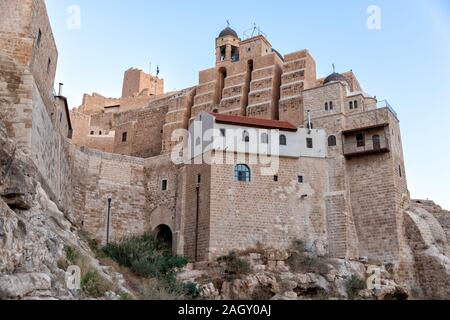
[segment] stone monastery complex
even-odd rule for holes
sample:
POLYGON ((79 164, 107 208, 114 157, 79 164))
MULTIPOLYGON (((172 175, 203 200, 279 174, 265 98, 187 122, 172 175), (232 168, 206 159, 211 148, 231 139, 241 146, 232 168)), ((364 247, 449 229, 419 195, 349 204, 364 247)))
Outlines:
POLYGON ((125 71, 121 98, 107 98, 97 93, 84 95, 82 106, 69 111, 67 98, 53 90, 58 54, 43 0, 24 0, 1 2, 1 10, 6 13, 0 21, 0 64, 5 82, 0 82, 0 97, 6 101, 0 111, 9 136, 32 158, 41 185, 70 220, 103 243, 150 232, 172 243, 173 252, 200 261, 212 260, 233 250, 243 250, 261 245, 280 249, 289 247, 294 240, 302 240, 310 250, 338 258, 374 260, 393 265, 404 279, 412 278, 412 264, 404 229, 410 198, 407 184, 398 116, 388 103, 366 93, 352 71, 320 77, 316 73, 316 61, 307 49, 285 54, 278 53, 263 34, 242 40, 230 26, 223 30, 211 44, 216 50, 216 63, 209 69, 200 71, 197 85, 175 92, 165 92, 163 80, 133 68, 125 71), (210 163, 201 160, 207 154, 218 160, 229 160, 210 163), (178 136, 178 132, 191 132, 188 137, 178 136), (176 154, 185 161, 173 161, 176 154), (211 129, 214 134, 205 139, 211 129))

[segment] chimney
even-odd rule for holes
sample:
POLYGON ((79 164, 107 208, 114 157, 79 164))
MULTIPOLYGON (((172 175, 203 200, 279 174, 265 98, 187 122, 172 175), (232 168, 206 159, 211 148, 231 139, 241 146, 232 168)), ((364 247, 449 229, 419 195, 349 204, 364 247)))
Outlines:
POLYGON ((59 89, 58 96, 62 96, 62 93, 63 83, 59 83, 59 89))

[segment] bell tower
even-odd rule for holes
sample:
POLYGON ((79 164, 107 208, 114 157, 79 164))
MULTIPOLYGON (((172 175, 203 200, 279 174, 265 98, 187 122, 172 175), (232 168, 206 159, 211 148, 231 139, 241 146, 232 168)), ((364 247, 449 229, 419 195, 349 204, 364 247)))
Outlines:
POLYGON ((241 40, 238 36, 236 32, 228 25, 219 35, 216 39, 216 64, 220 64, 228 62, 234 62, 239 61, 239 44, 241 40))

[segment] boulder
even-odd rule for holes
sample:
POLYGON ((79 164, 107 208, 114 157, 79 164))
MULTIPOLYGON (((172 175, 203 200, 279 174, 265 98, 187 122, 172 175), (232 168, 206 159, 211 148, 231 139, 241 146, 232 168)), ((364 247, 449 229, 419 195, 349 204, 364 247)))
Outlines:
POLYGON ((24 297, 34 292, 39 291, 51 290, 51 279, 49 275, 44 273, 24 273, 26 274, 5 275, 0 277, 0 299, 19 299, 24 297))

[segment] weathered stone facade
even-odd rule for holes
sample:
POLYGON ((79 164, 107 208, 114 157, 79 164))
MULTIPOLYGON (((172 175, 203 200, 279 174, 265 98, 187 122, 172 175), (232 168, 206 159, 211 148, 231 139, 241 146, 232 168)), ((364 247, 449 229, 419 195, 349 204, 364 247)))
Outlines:
POLYGON ((430 219, 408 210, 410 205, 398 117, 387 103, 381 104, 362 90, 353 72, 334 74, 322 79, 317 78, 315 61, 307 49, 285 55, 279 54, 263 35, 241 40, 233 32, 223 32, 216 40, 216 67, 199 72, 199 85, 181 91, 163 94, 163 81, 132 69, 126 72, 122 97, 115 99, 96 94, 84 96, 83 106, 72 111, 69 119, 66 98, 52 94, 57 57, 56 47, 42 0, 0 2, 0 115, 7 134, 21 151, 30 157, 36 173, 35 178, 70 220, 102 242, 118 240, 126 236, 151 232, 158 234, 164 226, 170 230, 174 252, 191 257, 198 261, 211 260, 232 250, 243 250, 261 245, 278 249, 287 249, 294 240, 302 240, 311 251, 323 248, 330 257, 349 259, 370 259, 393 265, 396 277, 411 287, 420 285, 429 297, 444 297, 448 286, 440 290, 429 289, 429 284, 437 279, 426 265, 431 262, 436 273, 448 275, 448 244, 437 245, 433 253, 426 252, 426 245, 447 240, 430 219), (323 145, 320 155, 304 153, 297 157, 279 157, 279 171, 271 175, 260 174, 262 165, 252 163, 248 156, 229 164, 175 164, 170 156, 184 141, 175 136, 178 129, 189 129, 192 120, 205 111, 214 114, 241 116, 259 123, 287 121, 308 135, 303 144, 323 145), (238 180, 236 164, 248 165, 252 177, 247 181, 238 180), (311 127, 325 131, 327 139, 320 138, 311 127))

